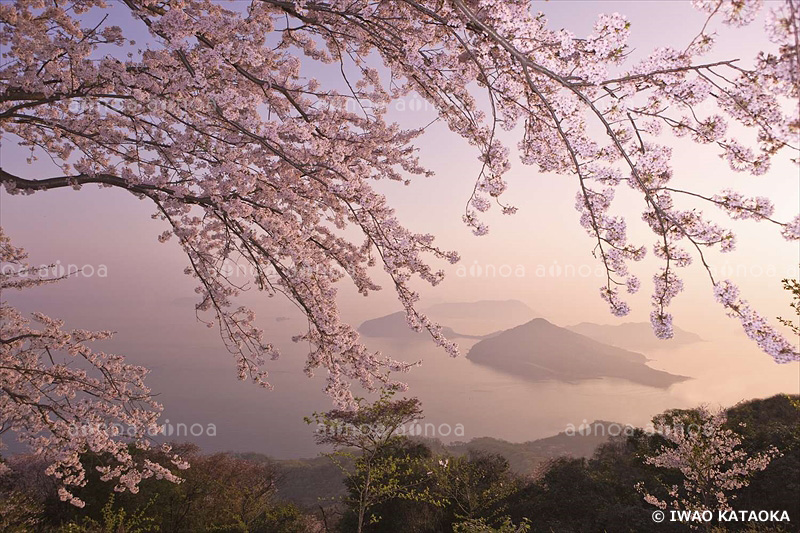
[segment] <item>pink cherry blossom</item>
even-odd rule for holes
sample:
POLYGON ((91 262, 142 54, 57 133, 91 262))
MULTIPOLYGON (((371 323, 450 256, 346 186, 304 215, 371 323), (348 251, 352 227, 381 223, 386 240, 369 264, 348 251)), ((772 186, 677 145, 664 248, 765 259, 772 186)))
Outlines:
MULTIPOLYGON (((84 505, 69 489, 86 485, 86 472, 79 455, 89 451, 109 458, 110 464, 101 469, 102 479, 117 481, 116 490, 136 492, 139 481, 154 476, 174 482, 181 481, 169 468, 187 468, 178 456, 172 456, 172 463, 164 465, 136 458, 129 451, 129 444, 141 449, 149 449, 153 437, 161 432, 157 422, 162 408, 152 397, 144 381, 148 369, 126 363, 122 356, 94 351, 87 344, 110 338, 111 333, 80 330, 63 330, 63 322, 38 313, 28 318, 3 301, 0 306, 0 409, 1 415, 0 434, 12 432, 33 451, 51 461, 46 472, 58 481, 60 498, 77 506, 84 505)), ((13 245, 0 228, 0 260, 4 266, 0 279, 0 290, 20 290, 55 282, 61 278, 40 277, 36 269, 24 263, 26 253, 13 245)))
MULTIPOLYGON (((409 231, 375 182, 403 182, 429 175, 414 146, 427 124, 405 129, 387 119, 390 104, 414 94, 436 110, 438 120, 467 142, 476 171, 464 188, 464 221, 476 236, 490 232, 483 214, 495 207, 511 216, 517 208, 506 203, 511 138, 530 171, 568 175, 578 191, 575 206, 594 255, 607 273, 600 294, 618 317, 630 312, 618 289, 635 292, 639 285, 630 266, 644 257, 647 245, 630 241, 630 226, 642 222, 614 212, 617 189, 630 189, 642 199, 641 219, 656 237, 655 252, 662 265, 653 278, 653 328, 660 338, 671 335, 670 303, 683 288, 676 268, 707 268, 712 285, 725 296, 726 287, 713 278, 705 250, 732 251, 736 242, 734 233, 685 201, 700 201, 731 216, 769 223, 788 240, 798 239, 800 222, 774 220, 771 201, 726 190, 712 197, 676 187, 670 134, 681 135, 725 159, 733 170, 757 176, 766 174, 773 160, 786 154, 797 161, 800 145, 797 106, 785 104, 800 97, 796 0, 769 3, 766 31, 773 45, 759 52, 751 69, 732 59, 705 60, 715 41, 703 31, 684 48, 658 47, 633 64, 626 39, 637 29, 621 14, 601 14, 587 37, 552 28, 544 14, 532 12, 529 0, 256 1, 232 4, 201 0, 125 0, 111 9, 105 0, 18 0, 0 3, 0 132, 4 142, 33 150, 28 163, 43 155, 59 169, 43 176, 38 167, 0 168, 0 179, 10 195, 29 195, 60 188, 116 187, 147 201, 169 229, 157 237, 185 252, 187 273, 196 283, 198 319, 219 330, 240 378, 270 388, 266 362, 281 355, 258 327, 255 312, 237 302, 246 287, 291 300, 309 319, 293 339, 308 346, 305 373, 325 372, 325 388, 339 407, 356 408, 351 388, 403 387, 392 375, 413 366, 367 348, 353 327, 342 319, 337 301, 341 285, 350 282, 364 296, 380 289, 375 266, 397 296, 411 328, 424 330, 451 356, 459 349, 443 335, 442 328, 416 309, 418 282, 439 285, 445 274, 431 263, 459 261, 457 253, 439 248, 431 234, 409 231), (226 275, 225 264, 246 262, 254 274, 245 284, 226 275), (147 35, 143 44, 130 43, 133 33, 147 35)), ((721 299, 755 342, 779 361, 799 360, 798 352, 741 299, 721 299)), ((718 20, 733 27, 750 23, 761 7, 761 1, 696 0, 710 27, 718 20)), ((41 328, 64 342, 58 322, 37 316, 41 328)), ((135 486, 137 474, 111 470, 123 487, 135 486)), ((60 459, 70 473, 76 468, 70 447, 60 459)), ((92 334, 80 333, 78 343, 95 339, 92 334)), ((31 327, 17 316, 14 328, 31 327)), ((70 387, 60 387, 59 398, 70 395, 70 387)))
POLYGON ((738 434, 725 426, 727 418, 724 410, 712 411, 704 407, 684 413, 668 413, 657 417, 655 431, 667 441, 655 454, 645 458, 646 463, 660 468, 680 471, 683 477, 683 485, 666 487, 672 501, 662 500, 648 492, 642 483, 636 486, 643 495, 646 502, 661 509, 710 510, 729 510, 734 491, 748 485, 753 474, 765 469, 774 458, 781 455, 775 448, 751 456, 741 447, 742 439, 738 434))

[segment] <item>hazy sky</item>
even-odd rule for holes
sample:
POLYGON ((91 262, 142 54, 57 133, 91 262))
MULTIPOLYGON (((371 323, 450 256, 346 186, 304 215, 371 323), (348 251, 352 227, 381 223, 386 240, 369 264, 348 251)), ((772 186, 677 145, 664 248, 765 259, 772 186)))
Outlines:
MULTIPOLYGON (((190 406, 225 391, 231 401, 213 403, 219 417, 227 409, 241 409, 239 402, 264 402, 258 408, 267 411, 281 408, 276 401, 292 401, 290 393, 234 392, 233 384, 234 366, 215 333, 194 321, 194 281, 181 273, 187 262, 174 240, 162 245, 155 240, 165 224, 151 219, 155 207, 120 190, 85 187, 80 192, 64 189, 27 196, 0 195, 0 222, 16 245, 26 247, 34 264, 52 263, 106 269, 107 277, 78 275, 55 285, 3 296, 26 311, 40 311, 66 320, 68 326, 119 331, 109 348, 151 368, 168 413, 187 413, 190 406)), ((434 290, 420 286, 426 303, 517 298, 559 326, 582 322, 617 323, 597 293, 603 282, 591 253, 593 243, 578 223, 579 214, 573 209, 577 182, 574 176, 546 175, 513 159, 506 200, 520 208, 516 216, 489 215, 490 235, 474 238, 460 220, 479 167, 475 152, 440 124, 432 125, 418 143, 423 162, 437 174, 404 187, 395 183, 379 184, 410 229, 437 234, 439 246, 461 252, 461 265, 446 266, 447 280, 434 290)), ((733 223, 721 214, 717 219, 734 228, 739 236, 738 252, 709 255, 714 267, 741 286, 744 296, 768 316, 789 315, 789 299, 780 287, 780 278, 796 275, 800 253, 797 245, 784 241, 774 227, 751 223, 733 223)), ((661 45, 685 46, 702 26, 703 18, 686 2, 651 2, 538 1, 533 4, 546 13, 553 27, 565 26, 579 35, 587 35, 597 13, 619 11, 631 20, 634 57, 661 45)), ((776 161, 769 174, 759 177, 733 173, 712 151, 682 141, 674 143, 674 183, 709 195, 730 187, 746 193, 770 196, 776 203, 776 219, 788 220, 800 210, 800 176, 787 157, 776 161)), ((686 290, 673 304, 676 324, 711 339, 727 337, 748 343, 714 300, 707 275, 695 266, 684 271, 686 290)), ((345 315, 355 323, 400 309, 390 286, 366 300, 343 286, 341 301, 345 315)), ((763 41, 760 18, 751 28, 730 33, 723 28, 716 55, 751 59, 763 41)), ((4 138, 0 153, 2 167, 29 177, 43 177, 54 171, 44 166, 25 168, 27 152, 16 147, 14 138, 4 138)), ((641 293, 629 299, 633 313, 623 321, 648 321, 651 278, 657 263, 647 259, 632 269, 643 280, 641 293)), ((651 246, 655 239, 640 221, 641 199, 621 193, 614 212, 629 215, 629 230, 633 241, 651 246)), ((261 312, 262 324, 276 334, 275 317, 293 313, 290 304, 250 292, 243 299, 261 312)), ((391 116, 405 126, 425 125, 434 115, 418 100, 407 99, 401 108, 395 107, 391 116)), ((798 373, 798 364, 786 365, 780 387, 789 387, 798 373)), ((770 357, 748 347, 742 352, 759 367, 770 357)), ((302 357, 296 348, 289 348, 296 360, 279 365, 279 369, 300 368, 302 357)), ((290 456, 290 447, 279 445, 279 436, 268 448, 290 456)), ((303 388, 317 390, 325 385, 321 377, 303 388)), ((258 447, 245 428, 239 438, 258 447)), ((281 388, 281 373, 274 374, 272 382, 281 388)), ((302 330, 302 323, 291 320, 288 324, 302 330)), ((288 335, 280 335, 280 342, 288 346, 288 335)))

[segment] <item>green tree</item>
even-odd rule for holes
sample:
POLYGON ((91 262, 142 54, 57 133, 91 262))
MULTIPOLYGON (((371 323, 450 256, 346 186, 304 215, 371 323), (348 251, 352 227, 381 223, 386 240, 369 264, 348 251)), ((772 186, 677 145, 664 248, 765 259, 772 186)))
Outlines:
POLYGON ((115 506, 115 495, 111 494, 101 513, 103 519, 99 521, 85 516, 82 520, 69 522, 60 528, 60 533, 147 533, 161 531, 156 518, 150 515, 151 508, 157 497, 155 497, 144 507, 133 512, 126 511, 123 507, 115 506))
POLYGON ((383 391, 379 399, 369 404, 362 398, 356 399, 358 410, 337 409, 322 413, 316 413, 305 419, 308 424, 317 423, 315 438, 317 444, 332 446, 335 451, 327 454, 345 473, 349 496, 346 502, 356 515, 356 532, 362 533, 367 525, 380 520, 380 516, 372 511, 377 505, 396 498, 418 501, 435 502, 427 485, 413 475, 421 459, 407 452, 403 445, 407 441, 405 427, 422 418, 421 404, 417 398, 393 400, 393 391, 383 391))
POLYGON ((500 455, 470 450, 467 455, 443 457, 431 468, 436 476, 436 493, 442 500, 454 523, 476 519, 485 519, 490 521, 497 518, 503 514, 505 500, 519 489, 519 483, 516 477, 511 473, 508 461, 500 455))
MULTIPOLYGON (((364 530, 370 533, 393 533, 400 531, 407 533, 434 533, 449 529, 450 522, 446 520, 445 513, 442 503, 428 498, 416 499, 401 497, 395 497, 377 504, 372 509, 373 516, 380 517, 380 520, 366 525, 364 530)), ((387 449, 384 453, 411 458, 410 467, 397 482, 404 486, 414 487, 416 491, 435 494, 436 480, 429 467, 435 456, 431 449, 426 443, 416 440, 404 439, 387 449)), ((357 516, 351 511, 344 514, 338 528, 343 531, 352 531, 356 529, 357 516)))
POLYGON ((453 532, 456 533, 525 533, 530 531, 530 524, 528 520, 523 520, 519 525, 515 525, 510 518, 505 517, 500 525, 496 527, 491 526, 483 519, 473 519, 454 525, 453 532))

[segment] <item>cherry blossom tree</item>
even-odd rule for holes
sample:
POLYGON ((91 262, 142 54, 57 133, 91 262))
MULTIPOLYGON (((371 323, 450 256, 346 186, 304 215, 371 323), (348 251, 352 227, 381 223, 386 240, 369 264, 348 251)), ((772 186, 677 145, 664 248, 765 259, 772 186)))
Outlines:
MULTIPOLYGON (((161 432, 156 420, 162 407, 153 400, 143 380, 148 369, 125 363, 121 356, 94 351, 87 344, 109 338, 112 333, 62 329, 64 323, 36 312, 31 321, 5 302, 0 304, 0 410, 0 437, 12 432, 33 451, 52 461, 46 472, 60 482, 59 497, 79 507, 84 503, 70 492, 70 488, 86 485, 85 469, 80 460, 81 453, 94 452, 108 462, 99 468, 103 481, 116 480, 115 490, 136 492, 138 484, 144 478, 155 477, 175 482, 180 481, 168 467, 146 459, 138 459, 130 452, 129 443, 141 449, 150 448, 152 437, 161 432)), ((21 249, 11 246, 8 238, 0 230, 0 260, 4 264, 0 280, 0 290, 21 290, 57 281, 62 278, 43 277, 42 268, 31 267, 24 262, 26 255, 21 249)), ((178 457, 172 455, 170 467, 187 467, 178 457)), ((5 464, 0 464, 0 477, 9 469, 5 464)))
MULTIPOLYGON (((457 262, 458 254, 436 247, 433 235, 409 232, 373 184, 384 179, 404 182, 430 173, 417 158, 414 141, 425 128, 404 129, 386 119, 390 103, 415 92, 429 102, 452 132, 470 142, 478 161, 463 219, 477 236, 488 232, 480 215, 493 207, 511 216, 517 209, 503 200, 511 151, 500 139, 501 129, 517 134, 522 165, 573 176, 579 188, 575 207, 608 276, 599 293, 618 317, 630 311, 620 292, 635 293, 641 284, 628 268, 651 248, 664 265, 653 275, 652 324, 657 337, 672 337, 671 301, 683 289, 678 270, 696 261, 707 271, 714 296, 764 351, 780 362, 799 360, 798 350, 749 305, 730 281, 716 279, 705 257, 708 250, 734 250, 735 234, 684 202, 700 201, 734 218, 769 223, 788 240, 800 240, 800 216, 787 221, 774 219, 772 201, 726 189, 710 196, 672 186, 670 135, 686 137, 723 157, 734 171, 763 176, 779 153, 798 160, 800 124, 795 103, 800 99, 797 0, 773 2, 765 9, 760 0, 694 0, 709 20, 685 49, 658 48, 638 63, 631 62, 626 42, 632 26, 621 14, 601 14, 588 37, 550 27, 544 14, 532 12, 528 0, 257 0, 228 4, 205 0, 123 0, 114 10, 103 0, 17 0, 0 4, 0 133, 4 142, 30 148, 30 172, 1 167, 0 179, 10 195, 29 195, 60 188, 93 185, 123 189, 148 202, 169 228, 158 240, 176 239, 188 258, 187 274, 197 279, 197 317, 218 329, 237 365, 239 377, 269 387, 265 363, 280 351, 265 339, 251 310, 236 303, 243 287, 228 275, 227 263, 245 263, 254 270, 252 283, 269 296, 286 296, 308 317, 308 328, 294 337, 310 346, 305 371, 327 373, 327 391, 339 407, 356 407, 350 386, 403 388, 390 372, 406 371, 410 365, 367 349, 352 326, 340 319, 336 291, 348 279, 364 296, 379 289, 375 269, 382 266, 414 330, 424 330, 452 356, 459 351, 436 324, 416 310, 415 279, 436 286, 444 276, 431 265, 438 260, 457 262), (704 60, 714 45, 713 21, 743 27, 764 8, 771 49, 760 52, 748 68, 736 60, 704 60), (626 220, 611 211, 616 189, 633 189, 644 200, 643 220, 656 239, 650 245, 628 241, 626 220), (338 82, 325 84, 306 75, 316 69, 340 73, 338 82), (52 162, 52 175, 43 176, 34 160, 52 162), (135 44, 131 36, 144 33, 148 42, 135 44), (752 132, 754 142, 728 131, 752 132)), ((76 348, 88 361, 115 367, 97 386, 122 374, 129 387, 118 398, 123 402, 142 391, 141 372, 76 348)), ((11 308, 3 307, 10 338, 28 326, 11 308)), ((59 346, 82 346, 97 335, 79 332, 59 346)), ((44 318, 42 331, 63 340, 59 324, 44 318)), ((57 398, 68 398, 78 383, 57 388, 57 398)), ((136 427, 152 422, 136 415, 136 427)), ((97 417, 111 416, 103 406, 97 417)))
POLYGON ((656 421, 656 431, 668 441, 656 454, 645 458, 646 463, 660 468, 678 470, 683 476, 683 487, 675 485, 667 488, 671 501, 667 502, 649 493, 641 483, 636 487, 643 493, 645 501, 661 509, 673 508, 693 511, 714 510, 729 510, 734 491, 748 485, 752 475, 765 469, 774 457, 781 454, 774 448, 750 457, 741 446, 742 440, 734 431, 724 427, 726 416, 724 409, 713 413, 706 406, 690 412, 676 415, 661 415, 656 421))

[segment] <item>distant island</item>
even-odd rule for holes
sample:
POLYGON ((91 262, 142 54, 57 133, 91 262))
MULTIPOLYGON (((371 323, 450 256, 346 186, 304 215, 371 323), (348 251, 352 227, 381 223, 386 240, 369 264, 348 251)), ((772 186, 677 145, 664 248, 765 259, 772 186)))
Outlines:
MULTIPOLYGON (((406 313, 401 311, 381 317, 363 322, 358 328, 358 332, 367 337, 380 337, 410 340, 425 340, 430 338, 426 330, 416 331, 410 328, 406 321, 406 313)), ((442 330, 444 335, 448 338, 471 338, 480 339, 484 337, 457 333, 451 327, 443 326, 442 330)))
MULTIPOLYGON (((536 313, 520 300, 484 300, 472 302, 451 302, 434 305, 422 311, 433 321, 442 325, 445 336, 449 338, 459 338, 482 339, 496 334, 503 330, 525 323, 535 317, 536 313)), ((357 330, 366 337, 379 337, 412 340, 424 340, 429 337, 426 331, 415 332, 407 325, 405 313, 401 311, 363 322, 357 330)))
POLYGON ((603 325, 584 322, 573 326, 568 326, 567 329, 606 344, 633 350, 648 350, 669 348, 704 341, 701 337, 694 333, 675 327, 673 339, 659 339, 654 335, 651 325, 645 322, 630 322, 617 325, 603 325))
POLYGON ((555 380, 565 382, 575 382, 588 379, 607 378, 618 378, 652 387, 665 388, 689 378, 653 369, 646 365, 647 358, 642 354, 609 345, 555 325, 544 319, 539 318, 478 342, 469 352, 468 357, 473 362, 534 381, 555 380))

